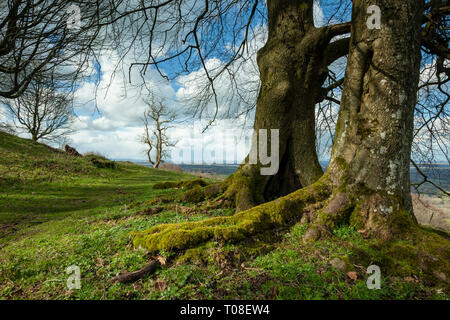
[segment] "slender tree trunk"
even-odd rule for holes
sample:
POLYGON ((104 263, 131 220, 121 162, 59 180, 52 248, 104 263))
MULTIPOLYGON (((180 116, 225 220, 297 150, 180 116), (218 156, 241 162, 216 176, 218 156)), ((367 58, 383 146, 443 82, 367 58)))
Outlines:
POLYGON ((159 168, 162 158, 162 147, 163 149, 162 140, 162 133, 161 128, 159 122, 159 117, 157 121, 157 132, 158 132, 156 144, 157 144, 156 149, 155 161, 154 168, 159 168))
POLYGON ((150 164, 154 166, 154 163, 151 158, 151 150, 153 149, 149 148, 147 151, 147 156, 150 164))
POLYGON ((258 63, 262 85, 257 104, 254 127, 255 133, 260 129, 279 129, 279 153, 280 169, 275 176, 261 176, 260 165, 248 164, 248 158, 228 180, 228 188, 224 197, 235 199, 237 211, 241 211, 290 193, 315 182, 322 176, 323 171, 319 163, 316 148, 315 123, 315 106, 322 94, 322 86, 327 76, 328 66, 334 59, 328 49, 329 43, 334 34, 330 28, 315 28, 313 20, 313 0, 308 0, 268 0, 269 34, 267 43, 258 53, 258 63))

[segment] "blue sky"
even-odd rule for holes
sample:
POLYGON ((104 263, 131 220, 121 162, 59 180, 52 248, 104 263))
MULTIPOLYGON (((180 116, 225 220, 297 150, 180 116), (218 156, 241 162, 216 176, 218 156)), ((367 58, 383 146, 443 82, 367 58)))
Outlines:
MULTIPOLYGON (((117 72, 112 79, 115 64, 119 61, 114 51, 100 56, 100 63, 93 66, 92 75, 86 83, 77 91, 76 96, 77 105, 82 105, 76 109, 77 117, 75 124, 77 132, 70 137, 72 144, 81 152, 98 152, 115 159, 136 159, 145 160, 144 148, 137 140, 143 129, 140 118, 145 109, 145 105, 141 98, 141 88, 142 80, 137 69, 132 69, 132 86, 128 82, 127 75, 117 72), (97 84, 97 109, 92 101, 97 84)), ((201 121, 188 121, 176 125, 169 133, 174 139, 179 141, 174 152, 178 155, 180 150, 186 150, 191 147, 197 148, 202 145, 206 150, 212 146, 223 146, 223 153, 229 154, 227 162, 241 162, 245 157, 250 147, 249 137, 253 119, 253 112, 244 117, 218 120, 203 134, 200 133, 209 121, 207 116, 201 121)), ((166 81, 153 69, 149 69, 144 77, 147 84, 156 95, 165 100, 166 104, 181 114, 187 111, 189 103, 185 101, 193 99, 201 88, 202 81, 206 80, 202 70, 194 70, 170 81, 166 81)), ((250 62, 244 65, 239 73, 239 85, 243 87, 259 82, 259 75, 255 62, 257 49, 265 44, 266 26, 260 26, 261 34, 250 41, 253 48, 253 56, 250 62)), ((229 106, 239 102, 226 100, 232 87, 229 81, 224 77, 217 81, 216 88, 219 98, 220 109, 228 107, 238 110, 238 106, 229 106)), ((176 63, 165 63, 161 68, 163 72, 171 76, 178 72, 176 63)), ((319 6, 315 6, 315 16, 318 24, 322 24, 325 16, 319 6)), ((219 66, 224 62, 213 57, 206 62, 210 67, 219 66)), ((215 105, 210 103, 207 109, 214 110, 215 105)), ((261 24, 260 20, 254 24, 261 24)), ((124 62, 129 64, 132 60, 124 62)))
MULTIPOLYGON (((118 53, 113 50, 99 55, 99 62, 92 64, 89 77, 80 87, 75 94, 76 112, 77 117, 74 124, 76 132, 70 136, 69 143, 74 146, 81 152, 97 152, 114 159, 126 159, 145 160, 144 146, 139 143, 139 136, 144 130, 140 119, 146 107, 142 98, 149 94, 142 90, 144 81, 155 95, 164 100, 169 107, 179 113, 181 119, 187 120, 185 115, 191 112, 189 102, 197 95, 206 79, 202 69, 193 70, 169 81, 161 77, 155 69, 149 68, 143 80, 136 67, 131 72, 131 85, 128 78, 128 67, 134 60, 130 57, 125 58, 123 72, 115 69, 119 61, 118 53), (93 101, 96 97, 96 108, 93 101)), ((216 154, 228 154, 226 161, 240 163, 245 157, 250 147, 249 139, 253 117, 253 113, 248 114, 247 117, 218 119, 204 134, 200 133, 209 121, 207 112, 202 121, 195 121, 190 120, 175 124, 169 132, 170 136, 179 141, 174 151, 176 155, 182 150, 194 149, 202 147, 206 149, 217 148, 216 154)), ((254 23, 259 26, 257 36, 250 40, 252 56, 240 69, 237 80, 239 86, 243 88, 255 89, 255 84, 259 83, 259 74, 255 62, 257 49, 264 45, 266 36, 266 28, 259 20, 254 23)), ((329 4, 334 2, 327 0, 315 5, 315 22, 318 27, 330 20, 335 23, 350 19, 350 7, 343 6, 338 14, 334 15, 336 8, 329 4), (342 20, 337 20, 335 16, 340 16, 342 20)), ((217 79, 216 88, 218 93, 220 109, 224 115, 227 107, 234 111, 239 109, 238 101, 226 98, 230 96, 231 86, 230 81, 225 77, 217 79)), ((178 63, 165 63, 161 68, 163 72, 172 77, 179 72, 178 63)), ((221 66, 225 62, 212 56, 207 62, 209 67, 221 66)), ((212 103, 208 103, 207 110, 211 114, 216 106, 212 103)), ((344 72, 341 67, 341 77, 344 72)), ((321 157, 326 161, 326 156, 321 157)))

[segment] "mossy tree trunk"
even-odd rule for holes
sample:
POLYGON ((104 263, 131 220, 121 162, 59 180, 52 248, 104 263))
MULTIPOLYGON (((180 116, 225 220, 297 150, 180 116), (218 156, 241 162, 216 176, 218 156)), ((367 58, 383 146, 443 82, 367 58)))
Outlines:
POLYGON ((378 249, 388 258, 383 265, 384 270, 393 270, 405 264, 412 268, 404 274, 410 276, 419 274, 432 280, 450 282, 450 248, 448 239, 420 228, 412 219, 409 176, 409 159, 411 148, 414 110, 420 65, 420 25, 423 3, 417 0, 354 0, 351 43, 335 142, 333 147, 331 163, 324 175, 311 185, 274 200, 230 216, 212 218, 201 221, 158 225, 148 230, 132 233, 133 242, 136 247, 143 247, 152 252, 160 250, 182 250, 211 240, 222 242, 240 242, 259 234, 297 223, 307 223, 309 227, 303 238, 304 243, 324 237, 332 237, 332 231, 341 224, 350 223, 376 243, 374 250, 378 249), (375 3, 380 7, 383 15, 381 30, 368 30, 366 23, 368 6, 375 3))
MULTIPOLYGON (((267 43, 258 53, 258 63, 262 85, 257 104, 254 127, 254 132, 264 129, 279 129, 279 172, 272 176, 262 176, 260 170, 260 164, 248 164, 248 157, 233 176, 226 181, 229 185, 225 197, 235 200, 237 211, 246 210, 256 205, 290 193, 302 187, 308 186, 319 179, 323 172, 318 160, 316 149, 315 124, 315 105, 324 98, 322 86, 328 74, 328 65, 348 52, 348 41, 340 41, 330 44, 331 37, 350 30, 344 26, 315 28, 313 18, 313 0, 269 0, 267 4, 269 17, 269 34, 267 43)), ((258 150, 250 150, 256 154, 258 150)))
POLYGON ((326 174, 333 183, 334 192, 331 201, 318 215, 317 224, 331 227, 340 219, 350 218, 350 222, 387 240, 395 235, 401 219, 403 228, 413 220, 410 190, 410 176, 409 167, 413 130, 413 121, 420 67, 420 31, 423 3, 417 0, 402 0, 382 1, 354 0, 353 4, 352 35, 335 141, 332 152, 331 164, 326 174), (380 7, 382 16, 381 29, 369 29, 366 22, 368 18, 367 8, 374 4, 380 7))

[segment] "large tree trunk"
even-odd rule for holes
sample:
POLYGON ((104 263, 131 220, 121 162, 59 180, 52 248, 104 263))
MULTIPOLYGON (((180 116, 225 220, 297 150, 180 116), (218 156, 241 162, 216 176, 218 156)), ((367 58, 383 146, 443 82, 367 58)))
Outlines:
POLYGON ((420 30, 423 7, 422 1, 414 0, 379 1, 355 0, 353 4, 352 32, 351 43, 335 141, 332 152, 331 164, 326 174, 331 181, 334 189, 333 199, 320 214, 319 223, 334 223, 351 213, 351 222, 386 239, 393 236, 400 216, 412 221, 413 217, 410 192, 410 176, 409 167, 413 130, 413 120, 420 67, 420 30), (368 18, 367 8, 374 3, 380 7, 382 15, 381 29, 369 29, 366 23, 368 18))
MULTIPOLYGON (((279 172, 272 176, 261 175, 260 164, 249 164, 247 159, 227 181, 229 185, 225 197, 235 200, 237 211, 246 210, 256 205, 288 194, 302 187, 308 186, 318 180, 323 172, 318 160, 316 149, 315 124, 315 105, 323 95, 322 86, 327 76, 329 64, 347 51, 349 46, 344 46, 329 48, 329 42, 336 32, 342 32, 346 29, 315 28, 313 20, 313 0, 269 0, 268 4, 269 22, 269 34, 267 43, 258 53, 258 63, 262 84, 257 104, 254 127, 254 132, 259 132, 259 129, 279 129, 279 172)), ((250 152, 257 154, 257 149, 250 152)))
POLYGON ((354 0, 351 44, 336 137, 332 153, 332 161, 326 173, 315 183, 278 199, 229 216, 217 217, 201 221, 158 225, 148 230, 132 233, 133 242, 136 247, 144 247, 153 252, 160 250, 184 249, 208 241, 244 241, 257 234, 273 231, 300 221, 310 225, 302 240, 306 243, 325 237, 333 238, 333 230, 343 224, 355 226, 372 241, 371 249, 383 252, 382 270, 394 270, 409 276, 413 273, 433 280, 450 282, 450 248, 448 239, 424 230, 417 225, 412 218, 409 177, 409 159, 411 148, 414 110, 420 65, 420 25, 423 2, 416 0, 354 0), (381 30, 368 30, 366 24, 368 5, 378 4, 383 14, 381 30))

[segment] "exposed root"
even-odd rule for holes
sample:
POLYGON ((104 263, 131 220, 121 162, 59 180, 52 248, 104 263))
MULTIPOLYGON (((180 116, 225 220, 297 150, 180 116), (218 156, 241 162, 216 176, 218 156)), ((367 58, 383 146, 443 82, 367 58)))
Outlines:
POLYGON ((196 222, 189 222, 177 224, 165 224, 156 226, 146 231, 134 232, 131 235, 135 246, 145 248, 151 252, 162 250, 183 249, 197 245, 210 240, 234 242, 243 240, 252 235, 260 233, 266 230, 273 229, 292 224, 299 221, 302 216, 304 208, 308 205, 326 199, 331 192, 326 181, 325 177, 310 187, 299 190, 289 195, 271 202, 263 204, 246 211, 239 212, 232 216, 218 217, 196 222))
MULTIPOLYGON (((334 239, 333 231, 343 225, 349 224, 355 227, 368 242, 377 244, 373 249, 382 254, 383 260, 378 262, 389 275, 408 276, 419 276, 433 283, 440 281, 448 284, 450 277, 450 240, 418 226, 410 217, 411 213, 406 210, 399 196, 369 190, 362 186, 356 185, 333 187, 326 175, 317 182, 310 186, 278 199, 229 216, 211 218, 203 221, 158 225, 148 230, 132 233, 133 244, 137 247, 142 247, 151 252, 163 250, 189 250, 185 253, 196 252, 196 247, 205 243, 217 242, 221 243, 229 242, 242 244, 250 238, 265 233, 272 232, 276 229, 292 225, 299 221, 308 224, 309 228, 303 238, 305 242, 325 238, 334 239)), ((355 252, 351 259, 356 262, 369 264, 374 263, 366 253, 355 252)))
MULTIPOLYGON (((317 240, 321 238, 332 237, 333 231, 343 224, 348 224, 355 227, 366 239, 371 239, 378 244, 376 248, 385 259, 379 262, 388 274, 403 276, 419 276, 431 283, 443 282, 450 285, 450 242, 448 237, 443 237, 434 232, 421 227, 410 217, 411 213, 406 210, 398 197, 378 192, 371 192, 366 189, 355 192, 357 188, 350 188, 345 192, 337 191, 325 205, 323 209, 317 211, 314 217, 310 221, 310 226, 303 238, 305 242, 317 240)), ((364 262, 370 264, 374 262, 368 260, 364 262)))
POLYGON ((257 205, 265 202, 264 197, 264 190, 267 178, 259 174, 259 167, 255 165, 249 165, 243 164, 238 168, 236 172, 225 180, 223 184, 225 191, 221 198, 222 200, 233 203, 237 212, 245 211, 257 205))
POLYGON ((117 276, 113 277, 111 280, 112 283, 118 282, 121 283, 127 283, 134 282, 144 277, 148 274, 155 272, 157 268, 160 264, 160 260, 154 260, 147 264, 146 266, 139 270, 134 272, 130 272, 122 273, 117 276))

